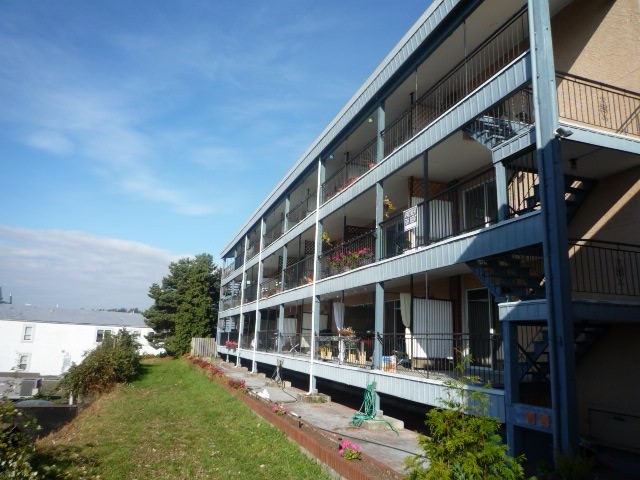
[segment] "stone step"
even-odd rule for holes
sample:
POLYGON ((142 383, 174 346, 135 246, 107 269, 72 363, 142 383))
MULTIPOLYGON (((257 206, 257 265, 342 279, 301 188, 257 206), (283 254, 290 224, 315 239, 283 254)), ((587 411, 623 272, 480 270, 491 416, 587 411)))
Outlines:
POLYGON ((375 419, 369 420, 364 420, 361 425, 360 428, 370 431, 378 431, 391 430, 390 424, 396 430, 400 430, 404 429, 404 422, 400 420, 387 416, 383 415, 380 417, 375 419))
POLYGON ((326 403, 331 402, 331 397, 323 393, 309 394, 308 393, 304 394, 300 393, 298 396, 298 401, 305 403, 326 403))

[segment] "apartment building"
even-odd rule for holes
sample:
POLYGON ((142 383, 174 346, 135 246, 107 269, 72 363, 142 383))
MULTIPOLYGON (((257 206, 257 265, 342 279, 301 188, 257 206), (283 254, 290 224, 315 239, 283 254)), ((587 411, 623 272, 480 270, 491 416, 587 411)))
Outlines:
POLYGON ((260 205, 222 251, 223 269, 218 329, 219 353, 252 367, 276 368, 308 376, 310 393, 321 379, 361 390, 375 380, 381 410, 387 397, 432 406, 444 395, 444 383, 459 365, 489 387, 490 413, 504 422, 507 440, 513 454, 525 451, 530 458, 575 451, 582 441, 640 453, 640 394, 631 373, 640 361, 640 19, 640 6, 636 0, 435 0, 260 205))

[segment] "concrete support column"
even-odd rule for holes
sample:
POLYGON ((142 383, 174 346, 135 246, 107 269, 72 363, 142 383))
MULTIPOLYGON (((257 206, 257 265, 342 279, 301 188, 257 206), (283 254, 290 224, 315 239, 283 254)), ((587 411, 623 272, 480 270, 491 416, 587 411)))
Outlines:
POLYGON ((494 162, 495 176, 497 200, 497 207, 498 221, 500 222, 505 221, 508 217, 508 209, 507 186, 506 170, 503 162, 499 161, 498 162, 494 162))

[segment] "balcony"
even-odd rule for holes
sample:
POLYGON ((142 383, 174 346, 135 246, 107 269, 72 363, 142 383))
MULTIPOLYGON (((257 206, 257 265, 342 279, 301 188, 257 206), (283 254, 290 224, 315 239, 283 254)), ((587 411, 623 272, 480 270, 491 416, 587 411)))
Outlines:
POLYGON ((290 229, 296 225, 305 218, 311 212, 315 211, 316 203, 316 192, 314 191, 305 196, 303 199, 292 206, 287 214, 288 228, 290 229))
POLYGON ((329 177, 322 185, 322 199, 325 202, 343 190, 347 188, 365 173, 376 165, 376 138, 370 141, 351 159, 345 162, 345 165, 329 177))
POLYGON ((640 94, 566 73, 557 72, 556 76, 559 117, 565 120, 599 128, 623 135, 640 137, 640 94))
POLYGON ((284 271, 284 290, 287 290, 308 284, 313 282, 314 277, 313 270, 313 256, 309 256, 287 267, 284 271))
POLYGON ((593 240, 569 240, 569 260, 572 289, 575 297, 584 298, 633 300, 637 301, 640 296, 640 246, 628 244, 593 240))
POLYGON ((260 287, 261 297, 263 299, 267 298, 276 294, 280 293, 281 289, 281 274, 278 272, 275 277, 271 278, 265 278, 262 282, 260 287))
POLYGON ((413 207, 413 216, 415 223, 409 228, 405 228, 405 214, 399 214, 380 224, 382 238, 381 247, 381 258, 389 258, 399 255, 408 250, 422 246, 470 231, 487 227, 497 221, 497 203, 495 173, 493 167, 489 167, 428 199, 425 206, 425 201, 413 207), (427 242, 424 235, 424 208, 428 208, 429 225, 427 242))
POLYGON ((320 279, 325 278, 373 263, 375 260, 375 231, 372 230, 347 241, 325 252, 319 257, 320 269, 320 279))

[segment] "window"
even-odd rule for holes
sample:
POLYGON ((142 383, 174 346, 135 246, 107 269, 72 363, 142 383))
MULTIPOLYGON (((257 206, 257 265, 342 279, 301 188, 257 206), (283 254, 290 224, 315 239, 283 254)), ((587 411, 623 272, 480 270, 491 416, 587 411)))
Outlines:
POLYGON ((19 354, 18 357, 18 364, 17 366, 18 370, 24 371, 28 370, 30 358, 30 354, 19 354))
POLYGON ((105 336, 113 334, 112 330, 104 329, 99 329, 97 330, 96 341, 97 343, 101 343, 105 337, 105 336))
POLYGON ((23 331, 22 341, 25 342, 31 342, 33 341, 34 327, 35 326, 29 325, 25 325, 23 331))

